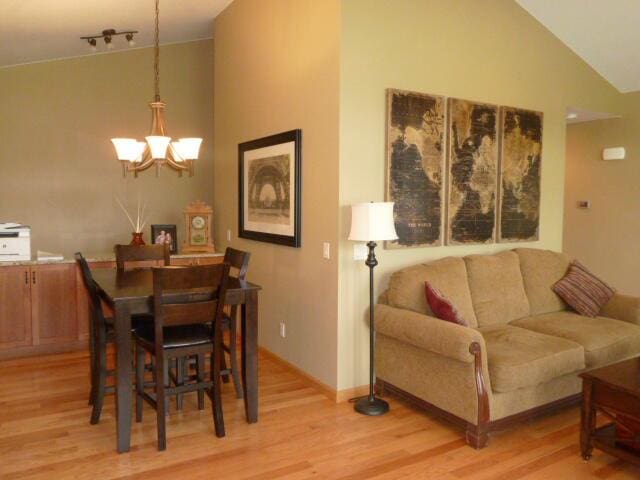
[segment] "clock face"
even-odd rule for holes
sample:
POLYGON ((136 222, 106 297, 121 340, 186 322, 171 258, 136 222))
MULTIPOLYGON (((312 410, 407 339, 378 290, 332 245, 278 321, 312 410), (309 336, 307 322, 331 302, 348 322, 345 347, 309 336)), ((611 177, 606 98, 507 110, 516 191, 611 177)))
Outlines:
POLYGON ((191 224, 194 229, 200 230, 204 228, 205 224, 205 219, 201 216, 194 216, 191 221, 191 224))

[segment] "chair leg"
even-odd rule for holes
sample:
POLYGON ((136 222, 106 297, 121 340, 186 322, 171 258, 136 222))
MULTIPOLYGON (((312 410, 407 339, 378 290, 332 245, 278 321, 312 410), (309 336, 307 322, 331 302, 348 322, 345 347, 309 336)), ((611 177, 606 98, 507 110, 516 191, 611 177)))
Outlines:
MULTIPOLYGON (((237 399, 243 399, 243 391, 241 382, 240 369, 238 365, 237 346, 237 323, 235 315, 231 316, 229 349, 231 370, 237 399)), ((232 308, 232 313, 235 313, 235 308, 232 308)))
POLYGON ((145 366, 145 350, 140 345, 136 344, 136 422, 141 422, 143 415, 143 396, 144 388, 145 366))
MULTIPOLYGON (((185 358, 181 357, 176 359, 176 386, 184 385, 184 372, 185 358)), ((183 394, 179 393, 176 396, 176 407, 178 411, 181 411, 183 407, 183 394)))
POLYGON ((167 405, 165 395, 165 385, 168 384, 168 363, 163 357, 156 357, 156 377, 164 380, 156 382, 156 404, 157 424, 158 450, 166 450, 166 416, 167 405))
MULTIPOLYGON (((227 370, 226 359, 223 351, 222 353, 221 351, 220 362, 220 367, 221 371, 225 371, 227 370)), ((223 383, 229 383, 230 379, 229 380, 229 375, 230 374, 226 373, 222 375, 222 379, 223 383)))
POLYGON ((212 385, 211 390, 212 410, 216 435, 218 437, 225 437, 225 432, 221 399, 221 387, 222 389, 220 370, 222 352, 221 343, 221 339, 218 337, 214 343, 213 353, 211 355, 211 375, 212 385))
MULTIPOLYGON (((163 369, 163 375, 162 375, 164 387, 169 387, 170 385, 169 364, 170 360, 165 359, 162 363, 163 369)), ((169 397, 164 395, 165 401, 165 415, 168 416, 169 414, 169 397)))
POLYGON ((90 381, 91 383, 88 404, 93 405, 95 399, 97 383, 96 372, 96 331, 94 324, 95 320, 95 316, 92 311, 92 306, 90 305, 89 334, 90 369, 90 381))
MULTIPOLYGON (((199 382, 204 382, 205 378, 205 354, 198 354, 196 358, 197 380, 199 382)), ((198 405, 198 410, 204 410, 204 392, 201 388, 197 391, 198 405)))
POLYGON ((93 401, 93 405, 90 422, 91 424, 95 424, 99 423, 101 413, 104 401, 106 386, 107 369, 106 346, 106 328, 103 324, 97 327, 97 340, 96 365, 96 389, 93 401))

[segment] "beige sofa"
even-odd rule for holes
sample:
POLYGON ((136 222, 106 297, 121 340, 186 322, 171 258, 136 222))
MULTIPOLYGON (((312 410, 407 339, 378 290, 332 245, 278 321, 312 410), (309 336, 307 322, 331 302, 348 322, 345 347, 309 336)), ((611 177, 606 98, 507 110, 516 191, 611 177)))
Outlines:
POLYGON ((550 251, 524 248, 491 255, 473 255, 462 258, 451 257, 407 268, 393 274, 389 286, 376 307, 376 372, 378 389, 396 394, 465 428, 468 443, 477 448, 485 446, 490 432, 533 415, 579 401, 581 389, 579 372, 640 354, 640 299, 616 293, 597 318, 584 317, 572 312, 550 287, 566 273, 570 260, 566 255, 550 251), (424 287, 425 279, 436 286, 455 306, 471 326, 465 327, 435 318, 426 301, 424 287))

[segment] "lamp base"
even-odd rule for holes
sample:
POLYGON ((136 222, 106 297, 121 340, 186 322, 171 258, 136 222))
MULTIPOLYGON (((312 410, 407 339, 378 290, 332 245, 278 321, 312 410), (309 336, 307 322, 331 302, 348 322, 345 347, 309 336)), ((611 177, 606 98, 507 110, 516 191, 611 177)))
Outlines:
POLYGON ((389 411, 389 404, 385 401, 379 398, 368 396, 362 398, 355 402, 354 409, 358 412, 364 415, 373 416, 383 415, 389 411))

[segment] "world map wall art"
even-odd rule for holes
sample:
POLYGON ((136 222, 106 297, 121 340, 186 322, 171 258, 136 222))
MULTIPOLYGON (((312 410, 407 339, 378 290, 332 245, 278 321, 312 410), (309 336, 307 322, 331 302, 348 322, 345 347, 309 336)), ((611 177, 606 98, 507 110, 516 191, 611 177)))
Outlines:
POLYGON ((386 248, 404 248, 429 246, 481 244, 497 242, 518 242, 538 240, 539 228, 540 190, 543 114, 538 112, 428 94, 387 89, 387 171, 386 199, 395 202, 394 217, 398 240, 386 243, 386 248))

